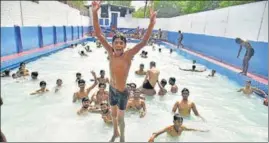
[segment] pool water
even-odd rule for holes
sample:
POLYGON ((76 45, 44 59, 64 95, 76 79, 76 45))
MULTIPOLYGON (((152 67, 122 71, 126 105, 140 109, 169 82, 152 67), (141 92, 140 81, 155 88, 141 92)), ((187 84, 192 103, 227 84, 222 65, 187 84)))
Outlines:
MULTIPOLYGON (((72 96, 78 89, 75 79, 76 72, 81 72, 83 77, 86 81, 87 86, 91 85, 90 79, 92 79, 90 71, 94 70, 98 76, 101 69, 106 70, 106 76, 109 76, 109 72, 107 56, 103 48, 95 48, 95 44, 90 42, 92 53, 87 53, 90 57, 80 57, 78 54, 79 49, 73 49, 69 48, 54 54, 47 57, 43 57, 26 65, 29 70, 39 72, 39 81, 19 80, 17 81, 6 78, 1 78, 1 93, 4 103, 1 109, 1 128, 9 141, 16 142, 59 142, 107 142, 111 138, 113 129, 111 125, 106 125, 101 118, 100 114, 91 113, 86 116, 77 116, 76 112, 81 107, 80 103, 72 103, 72 96), (39 82, 44 79, 51 92, 47 93, 42 96, 30 96, 29 94, 39 88, 39 82), (52 92, 58 78, 63 79, 63 88, 57 93, 52 92)), ((156 61, 157 66, 160 70, 160 81, 163 77, 167 80, 172 76, 176 78, 176 82, 180 91, 185 87, 190 90, 190 94, 189 99, 194 101, 200 114, 206 119, 206 123, 192 114, 192 118, 184 120, 184 124, 188 127, 200 129, 207 129, 211 131, 204 133, 198 132, 185 132, 179 137, 173 138, 164 133, 154 140, 163 142, 170 141, 189 141, 198 142, 239 141, 243 142, 252 141, 268 141, 268 109, 262 103, 262 99, 255 95, 248 97, 236 92, 240 87, 235 82, 228 80, 225 76, 217 74, 213 79, 205 77, 210 73, 211 68, 202 73, 195 73, 180 71, 177 65, 183 68, 191 68, 192 61, 188 60, 174 52, 170 54, 168 49, 162 46, 162 52, 158 53, 158 45, 154 52, 151 47, 146 46, 144 50, 148 51, 148 58, 144 59, 140 58, 139 53, 134 57, 127 82, 135 82, 139 87, 145 78, 137 76, 134 73, 139 67, 141 63, 145 64, 145 69, 149 69, 149 61, 156 61)), ((168 93, 166 96, 162 97, 157 96, 153 97, 147 97, 146 101, 147 113, 145 117, 141 119, 137 113, 127 112, 125 116, 126 128, 125 138, 127 142, 147 142, 152 133, 173 124, 173 115, 171 111, 175 102, 182 99, 181 95, 168 93)), ((201 65, 197 64, 197 68, 205 68, 201 65)), ((129 43, 128 47, 134 46, 134 43, 129 43)), ((156 85, 157 92, 160 88, 156 85)), ((170 86, 165 86, 169 90, 170 86)), ((97 90, 95 89, 89 96, 97 90)))

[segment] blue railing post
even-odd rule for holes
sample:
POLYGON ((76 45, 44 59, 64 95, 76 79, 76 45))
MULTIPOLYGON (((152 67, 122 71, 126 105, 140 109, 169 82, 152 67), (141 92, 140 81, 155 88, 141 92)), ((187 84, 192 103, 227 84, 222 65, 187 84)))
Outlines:
POLYGON ((66 32, 66 26, 63 26, 64 32, 64 42, 68 41, 67 40, 67 38, 66 35, 67 37, 66 32))
POLYGON ((43 46, 43 37, 42 28, 39 24, 38 26, 38 33, 39 47, 42 48, 43 46))
POLYGON ((14 25, 15 35, 15 40, 17 49, 17 53, 19 53, 23 52, 23 48, 22 44, 21 35, 20 27, 16 25, 14 25))
POLYGON ((79 33, 79 26, 77 26, 78 35, 77 36, 78 40, 80 38, 79 33))
POLYGON ((71 26, 71 28, 72 40, 74 40, 74 33, 73 35, 74 31, 73 26, 71 26))
POLYGON ((53 26, 53 41, 55 45, 57 42, 56 28, 57 27, 53 26))
POLYGON ((81 37, 83 37, 84 33, 83 26, 81 26, 81 37))

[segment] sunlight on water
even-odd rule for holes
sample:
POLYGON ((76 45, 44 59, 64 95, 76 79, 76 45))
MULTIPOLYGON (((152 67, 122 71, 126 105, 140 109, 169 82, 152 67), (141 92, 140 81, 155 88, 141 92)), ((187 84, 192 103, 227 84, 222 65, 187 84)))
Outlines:
MULTIPOLYGON (((67 49, 49 56, 41 58, 26 65, 30 71, 39 71, 39 81, 35 82, 27 80, 19 80, 19 82, 5 78, 1 78, 1 93, 4 103, 1 110, 1 127, 8 140, 14 142, 24 141, 29 142, 37 142, 41 141, 46 142, 54 141, 71 142, 84 142, 88 141, 99 142, 105 142, 109 140, 112 134, 112 126, 105 125, 100 115, 92 113, 87 116, 77 116, 76 111, 81 107, 80 103, 72 104, 72 97, 73 93, 78 90, 75 80, 75 73, 80 71, 88 86, 93 83, 89 81, 92 77, 90 71, 93 70, 99 75, 99 71, 103 68, 106 72, 106 76, 109 76, 107 56, 104 52, 104 48, 96 49, 94 43, 90 43, 93 53, 89 53, 89 57, 80 57, 78 54, 79 49, 67 49), (41 96, 30 96, 29 94, 39 88, 39 82, 44 79, 47 83, 47 87, 52 91, 56 83, 56 78, 62 78, 64 87, 58 93, 50 92, 41 96)), ((262 105, 262 100, 255 95, 249 98, 235 91, 240 87, 234 82, 229 80, 224 76, 217 74, 216 78, 205 78, 210 73, 210 69, 203 73, 194 73, 179 71, 177 64, 184 68, 191 68, 191 61, 174 53, 170 55, 168 50, 162 46, 162 53, 158 53, 158 46, 154 52, 151 47, 144 47, 148 52, 148 59, 142 59, 138 54, 133 60, 129 75, 128 82, 134 82, 139 86, 142 84, 144 77, 135 76, 134 71, 138 69, 140 63, 145 63, 145 69, 148 69, 150 61, 156 61, 157 67, 161 70, 160 79, 164 78, 167 80, 172 76, 176 77, 176 82, 180 90, 185 87, 189 88, 190 92, 190 100, 194 101, 200 114, 208 121, 204 122, 192 115, 191 119, 184 120, 184 124, 189 127, 201 129, 210 129, 209 133, 189 132, 184 132, 180 138, 172 138, 165 134, 158 137, 155 141, 190 141, 197 142, 201 141, 205 142, 230 141, 268 141, 268 109, 262 105)), ((177 100, 181 100, 180 94, 169 94, 163 97, 147 97, 146 104, 148 113, 144 118, 140 119, 138 114, 127 112, 125 119, 126 125, 126 141, 131 142, 147 142, 152 133, 172 124, 172 107, 177 100)), ((197 64, 197 68, 202 68, 205 66, 197 64)), ((135 44, 131 43, 127 47, 131 47, 135 44)), ((167 85, 166 89, 170 89, 169 85, 167 85)), ((155 89, 160 90, 156 85, 155 89)))

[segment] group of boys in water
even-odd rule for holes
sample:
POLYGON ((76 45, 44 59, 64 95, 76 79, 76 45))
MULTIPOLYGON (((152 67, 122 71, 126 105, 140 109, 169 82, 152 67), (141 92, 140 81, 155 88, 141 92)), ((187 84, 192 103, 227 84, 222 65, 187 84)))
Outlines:
MULTIPOLYGON (((127 39, 122 35, 115 35, 112 39, 112 45, 110 45, 102 33, 98 21, 97 11, 100 9, 100 2, 92 1, 93 23, 94 30, 99 43, 104 47, 108 54, 110 73, 110 80, 105 75, 105 70, 100 70, 100 77, 96 77, 94 70, 91 73, 93 77, 93 83, 90 87, 86 87, 86 81, 82 79, 81 73, 76 73, 76 81, 80 91, 75 92, 73 96, 73 102, 81 101, 82 107, 77 112, 78 115, 83 115, 90 112, 95 113, 100 113, 104 122, 113 124, 113 134, 109 142, 114 142, 117 137, 120 137, 120 142, 125 142, 125 127, 124 114, 125 110, 135 110, 139 112, 139 115, 142 119, 146 114, 147 110, 145 102, 146 98, 142 95, 152 96, 156 94, 163 96, 168 92, 165 87, 168 84, 166 79, 159 80, 160 71, 158 70, 154 61, 150 61, 150 69, 147 71, 144 70, 144 65, 140 63, 139 70, 135 71, 135 74, 145 77, 143 84, 138 89, 136 83, 126 83, 130 68, 132 59, 141 49, 147 45, 156 21, 156 15, 157 13, 150 9, 150 23, 143 37, 139 43, 132 48, 125 51, 127 39), (89 98, 88 95, 98 84, 98 91, 89 98), (160 89, 157 94, 154 88, 157 83, 160 89), (106 91, 107 84, 109 84, 109 91, 106 91)), ((167 127, 155 133, 150 137, 149 142, 154 142, 154 139, 164 132, 166 132, 172 136, 180 136, 183 131, 197 131, 206 132, 209 130, 201 130, 188 128, 183 125, 183 119, 190 116, 191 111, 193 111, 195 115, 203 120, 205 120, 199 113, 194 102, 189 101, 188 98, 191 92, 186 88, 181 89, 182 100, 176 101, 171 111, 175 113, 173 117, 173 125, 167 127)), ((251 82, 247 81, 246 86, 237 91, 249 95, 256 91, 266 95, 263 91, 253 87, 251 87, 251 82)), ((19 70, 16 74, 12 75, 13 78, 24 77, 29 75, 29 71, 25 68, 25 63, 21 63, 19 70)), ((168 82, 171 86, 170 91, 172 93, 178 93, 178 88, 176 84, 176 80, 174 77, 170 77, 168 82)), ((46 87, 46 81, 40 81, 40 89, 30 94, 33 95, 50 91, 46 87)), ((191 69, 186 69, 178 68, 181 70, 195 72, 203 72, 206 70, 200 70, 196 69, 195 61, 193 61, 193 65, 191 69)), ((56 83, 55 92, 60 90, 63 83, 61 79, 57 79, 56 83)), ((33 71, 31 74, 32 80, 37 79, 38 73, 33 71)), ((140 58, 147 58, 147 53, 143 50, 140 58)), ((216 71, 212 70, 211 74, 207 77, 214 77, 216 71)), ((5 138, 1 131, 1 141, 6 141, 5 138)), ((86 47, 86 52, 91 52, 90 48, 86 47)), ((264 105, 268 105, 268 101, 264 100, 264 105)), ((182 35, 179 39, 180 44, 183 38, 182 35)), ((86 53, 78 53, 83 55, 86 53)), ((1 106, 2 104, 2 98, 1 100, 1 106)))

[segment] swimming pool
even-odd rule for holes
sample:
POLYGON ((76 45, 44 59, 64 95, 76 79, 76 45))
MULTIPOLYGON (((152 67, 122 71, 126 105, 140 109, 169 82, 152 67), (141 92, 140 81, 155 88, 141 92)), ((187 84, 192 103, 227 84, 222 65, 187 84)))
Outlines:
MULTIPOLYGON (((81 72, 88 85, 91 84, 90 80, 92 77, 90 71, 93 70, 99 75, 99 71, 103 68, 106 72, 106 76, 109 76, 108 61, 103 48, 95 48, 95 43, 90 43, 93 51, 88 57, 79 57, 78 50, 69 48, 54 54, 47 57, 43 57, 34 62, 27 64, 27 68, 31 71, 39 71, 39 80, 34 82, 25 80, 18 83, 8 78, 1 78, 1 95, 5 104, 1 108, 1 128, 9 141, 19 142, 24 141, 30 142, 35 141, 44 141, 48 142, 53 141, 84 142, 88 141, 95 142, 106 142, 111 138, 113 128, 103 123, 101 115, 92 113, 87 116, 77 116, 76 111, 81 107, 81 103, 73 104, 72 100, 73 93, 78 90, 75 80, 75 76, 76 72, 81 72), (28 94, 39 88, 39 81, 45 80, 48 88, 52 90, 56 83, 56 78, 62 78, 64 87, 58 93, 50 92, 42 96, 31 96, 28 94)), ((224 76, 217 74, 216 78, 206 78, 211 69, 203 73, 191 73, 178 70, 177 64, 186 69, 191 66, 191 61, 174 53, 170 55, 169 50, 161 46, 163 53, 158 53, 158 46, 154 52, 151 47, 144 47, 148 52, 148 59, 142 59, 138 54, 133 60, 129 75, 128 82, 134 82, 139 86, 142 84, 144 77, 135 76, 134 71, 138 69, 140 63, 145 63, 145 69, 149 69, 149 62, 154 60, 161 72, 159 77, 167 79, 172 76, 176 77, 176 82, 180 90, 185 87, 189 88, 190 92, 189 99, 195 102, 199 112, 208 122, 204 122, 192 115, 192 118, 184 121, 185 126, 201 129, 210 129, 209 133, 189 132, 185 132, 178 138, 172 138, 165 134, 158 137, 155 141, 208 141, 240 141, 244 142, 251 141, 268 141, 268 109, 262 103, 262 99, 254 95, 250 98, 236 92, 240 87, 234 82, 224 76)), ((136 114, 128 112, 125 117, 126 129, 125 137, 127 142, 146 142, 153 133, 169 125, 173 124, 171 111, 174 104, 177 100, 182 100, 179 94, 169 94, 163 97, 147 97, 146 103, 147 109, 147 115, 142 119, 136 114)), ((127 47, 132 47, 133 43, 129 43, 127 47)), ((202 68, 202 65, 197 64, 197 68, 202 68)), ((160 89, 156 86, 156 90, 160 89)))

